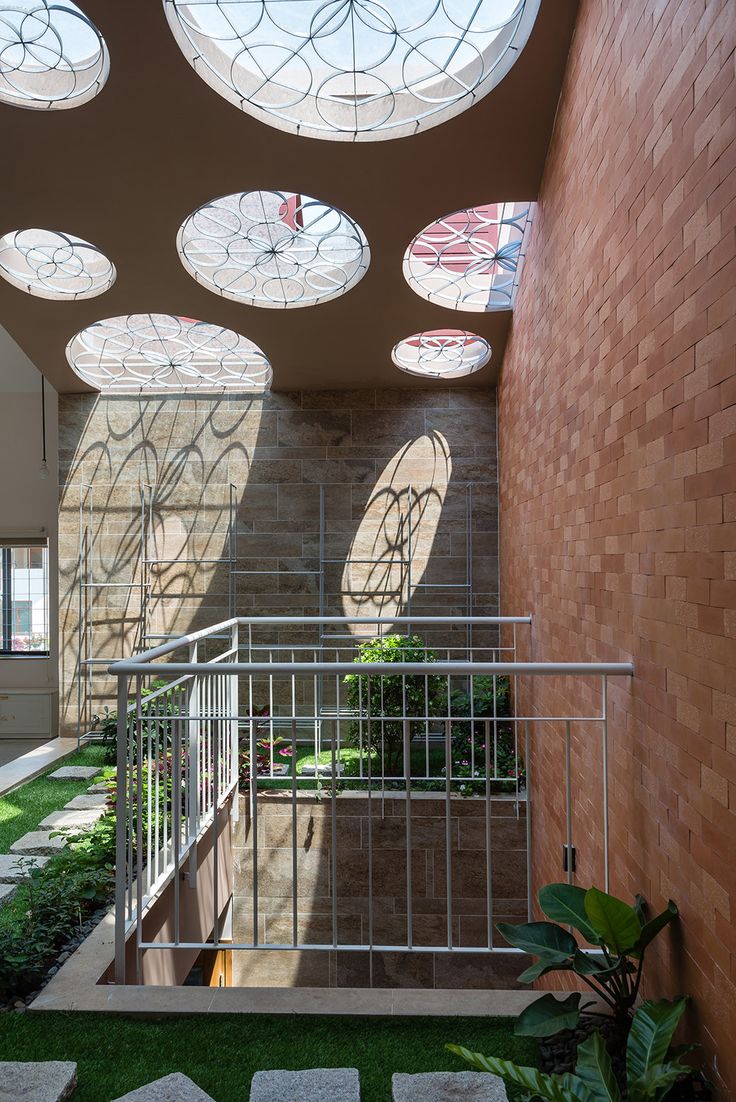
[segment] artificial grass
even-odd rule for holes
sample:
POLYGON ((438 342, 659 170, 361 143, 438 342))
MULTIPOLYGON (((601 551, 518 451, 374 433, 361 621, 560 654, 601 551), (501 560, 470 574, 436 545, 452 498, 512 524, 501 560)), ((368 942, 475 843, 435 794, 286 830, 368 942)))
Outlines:
MULTIPOLYGON (((84 1013, 33 1012, 0 1016, 0 1060, 76 1060, 79 1084, 73 1102, 106 1102, 175 1070, 185 1073, 217 1102, 245 1102, 254 1071, 281 1068, 296 1070, 317 1067, 356 1067, 360 1073, 363 1102, 390 1102, 393 1072, 460 1071, 469 1069, 461 1060, 443 1048, 449 1041, 528 1065, 538 1066, 536 1042, 513 1036, 513 1019, 228 1015, 148 1019, 84 1013)), ((509 1098, 521 1097, 509 1087, 509 1098)))
POLYGON ((89 745, 67 758, 57 762, 38 777, 5 795, 0 798, 0 854, 9 853, 11 844, 28 832, 35 830, 40 822, 49 814, 62 808, 72 798, 85 792, 92 782, 88 780, 73 781, 49 780, 49 774, 60 768, 71 765, 104 767, 106 750, 100 745, 89 745))

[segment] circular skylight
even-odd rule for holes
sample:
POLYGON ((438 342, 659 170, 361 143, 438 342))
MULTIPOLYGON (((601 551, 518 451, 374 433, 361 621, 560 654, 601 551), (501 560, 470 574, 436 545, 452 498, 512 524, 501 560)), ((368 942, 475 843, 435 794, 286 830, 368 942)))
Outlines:
POLYGON ((405 278, 416 293, 432 302, 458 310, 484 312, 512 307, 519 275, 525 229, 529 220, 529 203, 497 203, 458 211, 430 225, 411 242, 404 256, 403 267, 405 278))
POLYGON ((64 300, 91 298, 104 293, 116 279, 116 270, 111 261, 95 246, 81 239, 60 232, 38 229, 27 229, 8 233, 0 238, 0 275, 14 286, 32 295, 49 299, 64 300))
POLYGON ((138 314, 107 319, 93 324, 73 337, 66 349, 67 358, 75 373, 92 387, 106 392, 115 391, 265 390, 269 388, 272 376, 271 367, 264 353, 251 341, 233 331, 192 319, 165 314, 138 314))
POLYGON ((373 140, 406 136, 437 124, 465 110, 490 91, 505 76, 529 37, 541 0, 297 0, 163 0, 168 21, 178 45, 197 73, 225 99, 277 128, 308 136, 341 140, 373 140))
POLYGON ((398 342, 392 352, 392 359, 395 365, 407 373, 424 377, 452 379, 470 375, 484 367, 491 358, 491 347, 485 339, 475 334, 464 331, 447 329, 421 332, 398 342))
POLYGON ((108 76, 110 64, 107 46, 99 31, 83 12, 70 0, 0 0, 0 101, 28 109, 62 109, 75 107, 91 99, 101 90, 108 76))
POLYGON ((370 252, 365 236, 359 226, 342 211, 298 193, 274 191, 251 191, 224 196, 204 205, 187 218, 178 233, 177 246, 181 260, 188 272, 211 291, 242 303, 268 308, 305 307, 327 301, 345 293, 361 279, 369 265, 370 252))

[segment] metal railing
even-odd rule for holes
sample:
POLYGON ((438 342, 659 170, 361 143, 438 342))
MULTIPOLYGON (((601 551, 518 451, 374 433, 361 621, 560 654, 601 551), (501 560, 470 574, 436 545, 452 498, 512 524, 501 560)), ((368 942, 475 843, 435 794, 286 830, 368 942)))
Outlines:
MULTIPOLYGON (((566 804, 564 844, 572 849, 572 799, 569 750, 572 723, 597 724, 602 738, 601 806, 603 846, 601 858, 604 885, 608 886, 608 834, 607 679, 633 674, 629 663, 542 663, 517 661, 517 633, 530 627, 531 617, 410 617, 395 618, 297 617, 236 617, 109 666, 118 683, 116 982, 125 982, 125 945, 133 926, 138 959, 144 950, 254 949, 392 952, 499 952, 494 936, 493 808, 496 799, 511 801, 513 815, 524 816, 527 857, 531 843, 530 727, 534 724, 563 724, 566 738, 566 804), (485 885, 485 933, 481 944, 460 944, 454 930, 453 807, 458 794, 479 800, 485 885), (419 943, 414 935, 413 824, 418 800, 437 800, 444 826, 444 896, 446 937, 439 943, 419 943), (259 831, 263 795, 277 789, 291 804, 290 869, 284 907, 290 917, 291 937, 270 940, 261 915, 263 863, 259 831), (313 941, 304 937, 299 918, 310 906, 298 877, 297 800, 307 792, 321 800, 328 822, 326 849, 329 938, 313 941), (396 890, 405 900, 405 934, 387 944, 375 936, 373 874, 375 859, 374 814, 383 815, 386 799, 402 800, 403 859, 396 890), (366 806, 365 872, 366 928, 361 941, 341 939, 339 926, 340 805, 349 793, 359 793, 366 806), (247 936, 236 938, 222 915, 226 902, 219 885, 229 883, 231 870, 220 869, 220 821, 225 807, 237 821, 240 791, 244 793, 249 856, 247 936), (513 712, 521 679, 543 676, 595 678, 601 707, 591 714, 551 716, 513 712), (209 932, 199 941, 187 940, 180 927, 181 892, 197 890, 197 843, 214 824, 209 932), (386 632, 421 637, 408 662, 361 661, 360 643, 386 632), (144 918, 167 885, 172 884, 171 934, 154 941, 144 937, 144 918)), ((531 915, 531 868, 527 859, 525 910, 531 915)))

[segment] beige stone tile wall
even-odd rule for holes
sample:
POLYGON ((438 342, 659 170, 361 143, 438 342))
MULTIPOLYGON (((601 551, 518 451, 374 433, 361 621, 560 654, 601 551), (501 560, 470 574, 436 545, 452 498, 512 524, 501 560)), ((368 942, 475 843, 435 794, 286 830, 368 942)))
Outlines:
MULTIPOLYGON (((325 557, 332 559, 375 557, 377 565, 345 567, 342 561, 325 568, 325 612, 351 615, 405 612, 402 559, 407 554, 407 526, 400 523, 411 486, 413 580, 461 584, 466 578, 466 485, 472 481, 474 612, 498 612, 497 501, 494 392, 439 388, 425 391, 351 391, 196 398, 146 398, 61 395, 59 412, 60 512, 59 535, 62 728, 68 732, 76 726, 79 606, 79 486, 92 485, 92 516, 88 517, 89 491, 83 490, 93 580, 117 586, 90 590, 89 654, 112 660, 132 651, 140 640, 141 585, 141 491, 153 494, 148 541, 149 557, 176 561, 151 567, 148 632, 187 632, 228 617, 229 567, 222 559, 229 557, 230 485, 235 487, 238 569, 272 572, 238 576, 236 610, 243 615, 315 614, 319 611, 320 486, 325 486, 325 557)), ((414 611, 465 612, 465 590, 418 588, 413 593, 414 611)), ((114 686, 101 673, 94 677, 92 712, 114 701, 114 686)))
MULTIPOLYGON (((296 900, 296 930, 299 943, 332 944, 332 901, 335 894, 338 944, 399 946, 407 944, 406 803, 403 794, 388 794, 385 800, 345 792, 335 799, 336 839, 333 883, 332 838, 332 804, 328 796, 319 802, 309 795, 298 796, 294 834, 291 796, 272 793, 259 796, 257 816, 258 942, 291 945, 294 931, 294 895, 296 900), (297 875, 293 877, 292 839, 296 841, 297 875), (369 878, 369 828, 372 861, 369 878), (372 885, 372 901, 368 896, 369 879, 372 885)), ((235 986, 347 986, 473 988, 514 988, 521 967, 514 955, 447 954, 435 951, 415 954, 379 950, 373 954, 372 985, 369 956, 364 952, 314 950, 308 951, 253 950, 234 952, 233 979, 235 986)), ((423 793, 411 800, 412 938, 414 947, 444 946, 448 941, 447 917, 446 812, 444 798, 423 793)), ((452 900, 451 923, 453 946, 466 948, 487 946, 487 874, 485 801, 453 797, 450 816, 452 900)), ((525 801, 492 799, 490 856, 493 921, 525 921, 527 877, 525 801)), ((233 937, 236 942, 253 942, 254 830, 244 797, 233 841, 233 937)), ((494 944, 504 946, 501 937, 494 932, 494 944)))

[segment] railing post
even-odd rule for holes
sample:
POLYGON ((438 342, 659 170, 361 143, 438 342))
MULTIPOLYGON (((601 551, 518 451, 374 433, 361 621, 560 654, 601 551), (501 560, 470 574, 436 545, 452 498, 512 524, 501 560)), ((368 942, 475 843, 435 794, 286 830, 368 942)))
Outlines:
POLYGON ((126 902, 128 873, 127 860, 127 824, 128 820, 127 789, 128 724, 127 715, 127 675, 119 674, 117 680, 117 745, 116 802, 116 870, 115 903, 115 983, 121 985, 125 983, 126 975, 126 937, 126 902))
MULTIPOLYGON (((196 843, 200 814, 201 785, 200 780, 200 732, 202 696, 200 689, 200 674, 193 676, 189 697, 189 717, 183 729, 184 733, 187 759, 189 764, 188 771, 187 813, 186 821, 187 829, 187 842, 190 846, 187 884, 190 889, 196 888, 197 870, 197 858, 196 843), (192 719, 192 715, 198 718, 192 719)), ((189 663, 197 663, 198 645, 196 641, 189 646, 189 663)))

